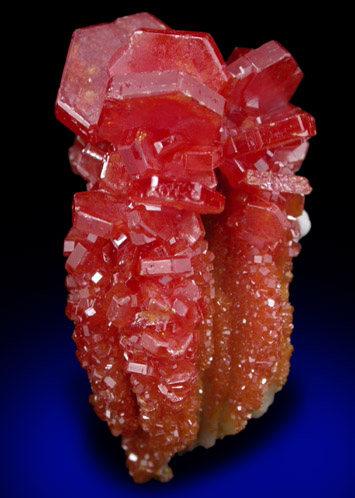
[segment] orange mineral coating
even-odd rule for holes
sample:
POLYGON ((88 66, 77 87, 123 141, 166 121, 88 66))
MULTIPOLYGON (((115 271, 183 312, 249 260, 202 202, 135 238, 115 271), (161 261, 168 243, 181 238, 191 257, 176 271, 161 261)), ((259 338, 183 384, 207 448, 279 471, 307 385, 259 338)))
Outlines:
POLYGON ((215 354, 213 364, 204 377, 205 391, 202 414, 202 427, 199 437, 200 444, 207 447, 214 444, 215 439, 240 432, 251 417, 261 415, 272 401, 274 393, 282 388, 286 381, 289 369, 289 361, 293 349, 290 343, 290 335, 292 331, 292 308, 288 301, 288 287, 291 280, 292 258, 299 245, 293 241, 291 230, 286 230, 281 238, 272 224, 279 224, 279 220, 268 216, 269 212, 259 209, 252 215, 264 217, 264 227, 268 222, 270 234, 276 235, 265 243, 255 245, 260 220, 249 220, 249 234, 242 233, 240 227, 243 222, 243 213, 254 199, 250 195, 236 192, 225 184, 226 206, 224 213, 213 219, 208 220, 207 236, 211 249, 215 255, 216 306, 218 318, 214 320, 215 354))
MULTIPOLYGON (((142 337, 140 341, 145 346, 143 352, 135 351, 135 361, 139 364, 147 361, 147 349, 150 354, 150 365, 153 371, 151 375, 131 374, 130 378, 133 392, 136 397, 139 409, 139 429, 133 433, 123 435, 122 444, 127 454, 127 465, 131 474, 136 482, 144 482, 154 477, 164 481, 172 478, 172 473, 167 464, 174 454, 183 450, 196 440, 199 427, 199 415, 202 400, 200 375, 198 365, 203 368, 208 362, 207 353, 211 354, 207 345, 197 349, 203 335, 207 336, 206 326, 202 321, 200 330, 192 328, 197 317, 191 317, 191 327, 187 323, 183 328, 174 330, 165 325, 164 330, 158 338, 155 331, 149 331, 149 326, 141 330, 142 337), (161 356, 157 355, 158 345, 163 349, 167 347, 173 348, 174 335, 178 341, 175 347, 175 353, 171 355, 160 351, 161 356)), ((207 245, 203 240, 195 248, 197 255, 192 258, 193 274, 193 283, 186 278, 180 284, 186 291, 190 285, 190 294, 207 320, 211 307, 211 264, 212 255, 207 249, 207 245), (203 291, 199 299, 195 294, 195 284, 203 291)), ((161 287, 159 296, 164 291, 161 287)), ((178 309, 176 299, 174 306, 178 309)), ((175 296, 179 294, 175 289, 175 296)))
POLYGON ((174 31, 150 14, 143 13, 118 19, 112 23, 76 30, 72 39, 56 103, 56 117, 77 134, 68 154, 72 170, 86 181, 86 191, 75 193, 72 212, 73 225, 65 240, 68 299, 66 313, 75 325, 74 337, 79 362, 87 372, 92 390, 90 401, 98 417, 106 422, 113 436, 120 436, 130 475, 139 484, 154 478, 166 483, 173 475, 168 463, 174 455, 201 445, 208 448, 219 438, 241 432, 250 418, 262 416, 286 381, 290 366, 293 309, 289 302, 289 287, 292 277, 292 260, 300 251, 298 241, 307 231, 309 221, 304 209, 305 196, 312 191, 307 179, 296 174, 308 151, 308 139, 316 134, 314 118, 289 102, 303 75, 292 55, 274 40, 254 50, 237 48, 225 63, 210 34, 174 31))

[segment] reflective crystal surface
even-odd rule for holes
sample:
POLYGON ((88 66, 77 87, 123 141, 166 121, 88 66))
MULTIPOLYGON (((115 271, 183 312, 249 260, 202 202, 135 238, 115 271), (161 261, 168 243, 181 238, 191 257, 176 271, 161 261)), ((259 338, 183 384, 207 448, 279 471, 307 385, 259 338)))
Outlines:
POLYGON ((312 191, 307 179, 296 174, 308 151, 308 139, 316 134, 314 118, 289 102, 303 75, 292 55, 275 40, 254 49, 236 47, 226 63, 210 34, 173 30, 147 12, 118 19, 112 23, 80 29, 73 34, 56 103, 56 117, 77 135, 69 152, 70 167, 86 181, 86 190, 73 195, 73 225, 64 242, 68 296, 66 314, 75 324, 74 338, 79 362, 87 372, 92 389, 91 404, 114 436, 120 436, 127 458, 127 467, 135 482, 145 482, 152 478, 167 481, 173 477, 168 464, 173 455, 198 445, 209 447, 219 438, 240 432, 251 418, 262 416, 288 378, 291 352, 292 310, 288 290, 292 275, 292 259, 300 252, 299 240, 311 227, 304 206, 305 196, 312 191))

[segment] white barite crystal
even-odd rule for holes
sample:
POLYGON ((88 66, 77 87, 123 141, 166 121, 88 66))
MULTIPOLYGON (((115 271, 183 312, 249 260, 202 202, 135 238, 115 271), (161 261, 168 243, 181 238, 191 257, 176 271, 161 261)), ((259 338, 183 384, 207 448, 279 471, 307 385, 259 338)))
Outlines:
POLYGON ((213 433, 203 432, 201 431, 198 442, 199 444, 200 445, 206 449, 213 447, 215 445, 217 437, 217 431, 213 433))
MULTIPOLYGON (((252 415, 253 418, 259 418, 266 413, 266 412, 270 406, 273 402, 274 401, 275 393, 279 391, 280 387, 275 384, 270 384, 265 392, 263 396, 263 400, 262 404, 259 409, 253 412, 252 415)), ((262 379, 261 383, 264 384, 264 379, 262 379)))
POLYGON ((302 214, 298 217, 296 218, 300 228, 300 237, 295 241, 297 242, 303 237, 308 234, 311 228, 311 222, 308 214, 307 211, 303 210, 302 214))

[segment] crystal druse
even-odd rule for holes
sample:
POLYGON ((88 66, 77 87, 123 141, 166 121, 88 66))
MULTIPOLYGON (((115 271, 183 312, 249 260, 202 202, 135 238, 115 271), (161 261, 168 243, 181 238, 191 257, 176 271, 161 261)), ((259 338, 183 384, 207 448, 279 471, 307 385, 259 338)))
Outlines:
POLYGON ((273 40, 256 49, 236 48, 225 63, 212 37, 206 33, 175 31, 147 12, 74 31, 56 103, 56 117, 77 135, 68 155, 72 170, 87 182, 87 190, 73 195, 73 225, 65 240, 68 298, 67 315, 75 324, 74 338, 79 361, 88 374, 92 390, 90 400, 98 416, 106 422, 114 436, 121 436, 130 474, 137 483, 154 478, 165 482, 173 476, 168 463, 174 454, 198 445, 211 447, 216 439, 241 432, 250 418, 262 415, 287 380, 291 352, 292 310, 288 290, 292 275, 292 260, 300 251, 299 240, 308 224, 303 200, 311 190, 307 179, 296 174, 308 150, 308 139, 316 134, 314 118, 289 102, 303 75, 290 52, 273 40))

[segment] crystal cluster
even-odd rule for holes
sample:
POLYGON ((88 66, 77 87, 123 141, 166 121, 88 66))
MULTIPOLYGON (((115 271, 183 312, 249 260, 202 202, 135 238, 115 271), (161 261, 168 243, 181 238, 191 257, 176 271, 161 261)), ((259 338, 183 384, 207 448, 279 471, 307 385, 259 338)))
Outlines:
POLYGON ((249 419, 263 414, 286 381, 291 353, 292 309, 287 298, 293 259, 299 252, 298 240, 306 232, 309 221, 304 209, 304 197, 311 189, 306 178, 295 175, 307 153, 308 139, 316 133, 313 117, 289 103, 303 75, 293 57, 275 40, 254 49, 236 48, 226 63, 209 34, 172 30, 152 15, 143 13, 117 19, 112 23, 80 29, 73 34, 56 103, 56 117, 77 135, 68 155, 72 170, 87 182, 87 190, 74 194, 73 225, 65 240, 68 298, 67 315, 75 324, 74 336, 78 359, 88 374, 92 389, 90 400, 98 416, 106 422, 114 436, 121 436, 129 471, 136 483, 154 478, 166 482, 173 476, 168 463, 173 455, 198 445, 211 447, 216 439, 241 431, 249 419))

